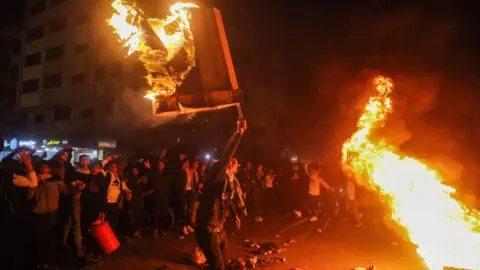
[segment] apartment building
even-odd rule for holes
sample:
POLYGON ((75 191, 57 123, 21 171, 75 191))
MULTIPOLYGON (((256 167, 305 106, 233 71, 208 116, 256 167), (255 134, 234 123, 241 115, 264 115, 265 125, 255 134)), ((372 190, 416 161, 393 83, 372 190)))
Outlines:
POLYGON ((19 104, 20 109, 26 112, 27 131, 39 135, 58 135, 67 136, 83 132, 98 136, 107 135, 110 130, 108 119, 114 117, 115 100, 129 82, 129 71, 135 63, 125 58, 125 51, 119 44, 105 20, 111 15, 110 0, 27 0, 25 11, 25 28, 23 34, 23 58, 19 104))
POLYGON ((15 26, 6 26, 0 28, 0 81, 0 111, 2 112, 2 116, 6 116, 5 112, 11 112, 15 110, 16 101, 18 84, 21 46, 21 32, 19 28, 15 26))
MULTIPOLYGON (((21 52, 21 31, 23 20, 14 16, 9 16, 5 11, 1 11, 0 14, 1 18, 0 19, 0 129, 4 130, 19 123, 18 115, 16 108, 20 66, 21 52)), ((20 12, 23 7, 20 2, 17 4, 12 6, 12 12, 20 12)))

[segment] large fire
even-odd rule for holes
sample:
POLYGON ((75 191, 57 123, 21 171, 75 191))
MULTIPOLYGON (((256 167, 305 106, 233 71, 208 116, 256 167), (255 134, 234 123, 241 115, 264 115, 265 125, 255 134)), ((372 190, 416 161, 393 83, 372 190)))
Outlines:
POLYGON ((198 7, 194 4, 188 3, 176 3, 170 7, 170 14, 163 19, 151 18, 147 18, 143 12, 137 7, 135 3, 130 4, 125 0, 116 0, 111 4, 115 12, 108 21, 124 46, 128 48, 127 56, 135 52, 139 52, 139 58, 148 72, 146 79, 151 88, 145 97, 153 100, 157 96, 169 96, 174 93, 177 87, 181 84, 195 64, 195 50, 193 42, 193 37, 190 27, 190 9, 198 7), (176 63, 172 63, 175 57, 180 58, 181 66, 176 63), (161 46, 156 45, 154 40, 160 40, 161 46))
POLYGON ((455 189, 442 183, 442 179, 437 172, 418 160, 398 153, 384 141, 372 138, 372 130, 383 127, 388 113, 392 113, 392 104, 389 95, 393 89, 393 83, 391 79, 379 76, 375 80, 377 94, 370 99, 357 123, 358 129, 349 140, 344 143, 342 151, 342 165, 347 174, 362 184, 374 190, 381 195, 391 212, 391 218, 407 232, 407 236, 417 247, 417 252, 424 260, 427 267, 431 269, 443 269, 443 267, 452 267, 466 269, 480 269, 480 233, 478 229, 480 218, 479 212, 469 210, 460 202, 453 197, 455 189))

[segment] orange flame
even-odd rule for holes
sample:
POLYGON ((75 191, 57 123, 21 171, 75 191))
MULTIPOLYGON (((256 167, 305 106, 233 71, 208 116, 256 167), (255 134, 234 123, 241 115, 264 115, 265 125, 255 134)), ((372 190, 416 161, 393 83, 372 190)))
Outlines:
POLYGON ((195 50, 193 42, 193 36, 190 27, 190 19, 191 15, 189 9, 199 7, 194 4, 188 3, 177 3, 171 6, 169 15, 165 19, 149 18, 145 17, 142 10, 136 7, 136 3, 128 4, 123 0, 116 0, 111 4, 115 12, 108 22, 113 28, 123 46, 128 48, 127 56, 135 52, 139 52, 139 59, 144 65, 148 73, 146 78, 148 83, 152 88, 144 97, 154 100, 156 96, 171 96, 181 84, 195 64, 195 50), (162 43, 165 48, 152 48, 148 43, 149 37, 141 23, 148 24, 156 36, 162 43), (184 61, 187 66, 181 70, 176 70, 167 64, 183 49, 186 54, 184 61))
POLYGON ((443 267, 451 267, 469 269, 480 269, 480 233, 478 229, 480 222, 480 216, 478 212, 469 210, 460 202, 453 197, 455 189, 446 185, 442 184, 442 179, 435 170, 415 159, 398 153, 384 141, 375 141, 371 135, 373 129, 383 127, 387 114, 392 112, 391 100, 389 96, 393 89, 393 80, 380 76, 375 79, 377 94, 370 99, 357 123, 358 129, 349 140, 344 143, 342 151, 342 165, 345 172, 361 184, 373 189, 380 194, 391 211, 391 218, 406 231, 408 237, 417 247, 417 252, 424 260, 427 267, 431 269, 443 269, 443 267))

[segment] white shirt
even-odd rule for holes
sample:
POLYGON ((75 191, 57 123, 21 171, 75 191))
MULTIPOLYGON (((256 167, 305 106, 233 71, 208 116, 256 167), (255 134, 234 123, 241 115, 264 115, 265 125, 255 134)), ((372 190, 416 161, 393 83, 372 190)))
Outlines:
POLYGON ((325 186, 325 188, 328 188, 328 185, 322 177, 318 174, 312 174, 310 175, 309 176, 309 194, 313 196, 319 196, 321 191, 322 186, 325 186))
POLYGON ((120 180, 117 175, 116 175, 111 172, 107 172, 107 175, 110 174, 110 183, 107 192, 107 202, 110 203, 117 203, 119 197, 122 190, 127 192, 131 192, 130 191, 123 181, 120 181, 120 180), (122 187, 120 187, 121 182, 122 183, 122 187))

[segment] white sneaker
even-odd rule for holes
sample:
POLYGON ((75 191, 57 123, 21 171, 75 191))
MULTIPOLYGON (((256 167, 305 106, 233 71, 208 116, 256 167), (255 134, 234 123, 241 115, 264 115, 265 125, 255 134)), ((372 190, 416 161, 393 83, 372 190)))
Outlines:
POLYGON ((312 216, 309 220, 309 222, 314 222, 318 221, 318 218, 316 216, 312 216))
POLYGON ((263 222, 263 218, 261 216, 257 216, 255 219, 255 222, 259 223, 263 222))
POLYGON ((194 229, 189 225, 186 226, 186 227, 188 231, 188 232, 193 233, 194 231, 194 229))
POLYGON ((187 227, 184 226, 183 229, 183 235, 188 235, 188 231, 187 227))
POLYGON ((302 216, 302 212, 300 211, 294 211, 295 215, 297 218, 301 218, 302 216))

